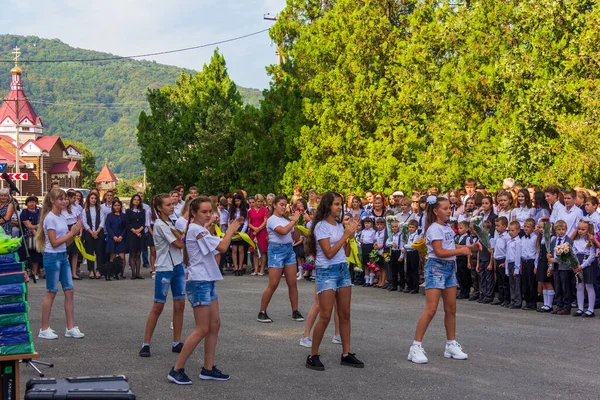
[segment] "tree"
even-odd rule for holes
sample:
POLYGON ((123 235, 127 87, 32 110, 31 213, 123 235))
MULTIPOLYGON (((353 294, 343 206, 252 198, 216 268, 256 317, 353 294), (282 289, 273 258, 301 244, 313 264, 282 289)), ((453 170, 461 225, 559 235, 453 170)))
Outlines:
POLYGON ((129 184, 126 180, 122 179, 119 179, 116 185, 116 195, 122 199, 122 200, 126 198, 130 197, 137 193, 137 192, 136 188, 129 184))
POLYGON ((177 184, 182 184, 187 186, 196 185, 201 192, 214 193, 231 189, 231 185, 235 180, 235 173, 231 161, 236 139, 236 130, 232 119, 241 108, 242 100, 235 83, 228 76, 224 58, 216 49, 209 65, 204 65, 202 72, 193 75, 182 73, 174 86, 167 86, 160 89, 149 89, 147 96, 150 107, 150 115, 143 111, 139 118, 137 139, 141 150, 141 158, 146 168, 148 179, 157 191, 167 191, 177 184))
POLYGON ((98 175, 98 171, 96 167, 96 158, 92 151, 86 146, 81 142, 74 141, 66 139, 62 142, 67 146, 72 145, 78 148, 82 153, 82 187, 87 188, 94 186, 96 177, 98 175))

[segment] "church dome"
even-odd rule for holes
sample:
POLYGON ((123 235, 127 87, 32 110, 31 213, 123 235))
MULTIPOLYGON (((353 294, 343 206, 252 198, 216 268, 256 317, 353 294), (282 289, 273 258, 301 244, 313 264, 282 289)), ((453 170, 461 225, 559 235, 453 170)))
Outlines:
POLYGON ((12 69, 11 70, 11 74, 15 74, 20 75, 22 74, 22 71, 20 67, 16 66, 12 69))

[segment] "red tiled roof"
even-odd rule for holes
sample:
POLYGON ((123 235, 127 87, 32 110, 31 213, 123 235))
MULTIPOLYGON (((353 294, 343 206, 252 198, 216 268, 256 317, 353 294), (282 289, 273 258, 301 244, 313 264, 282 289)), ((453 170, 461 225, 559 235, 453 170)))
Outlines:
POLYGON ((19 124, 26 118, 34 124, 41 124, 41 120, 37 115, 28 100, 22 89, 11 89, 6 99, 0 108, 0 121, 4 121, 8 117, 14 122, 16 122, 16 106, 18 103, 19 124))
POLYGON ((49 172, 51 174, 56 174, 72 172, 77 164, 77 161, 72 161, 68 162, 61 162, 54 164, 51 168, 49 172))
POLYGON ((96 182, 98 183, 103 182, 117 182, 118 179, 116 177, 112 172, 108 166, 109 165, 105 164, 95 181, 96 182))
POLYGON ((34 142, 42 151, 46 151, 49 152, 55 145, 60 139, 60 137, 58 136, 42 136, 34 142))
MULTIPOLYGON (((0 162, 5 162, 10 164, 14 164, 15 162, 15 153, 9 151, 1 147, 0 148, 0 162)), ((19 161, 19 165, 24 164, 26 163, 21 159, 19 161)))

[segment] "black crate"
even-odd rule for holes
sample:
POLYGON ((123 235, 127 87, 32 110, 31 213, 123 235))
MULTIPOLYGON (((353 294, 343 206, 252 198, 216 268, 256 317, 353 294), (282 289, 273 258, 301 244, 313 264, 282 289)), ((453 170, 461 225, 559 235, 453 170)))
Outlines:
POLYGON ((64 379, 45 378, 31 379, 27 382, 25 400, 53 399, 66 399, 73 400, 96 399, 125 400, 135 400, 135 396, 130 389, 128 381, 126 377, 122 375, 114 375, 110 376, 95 376, 71 377, 64 379))

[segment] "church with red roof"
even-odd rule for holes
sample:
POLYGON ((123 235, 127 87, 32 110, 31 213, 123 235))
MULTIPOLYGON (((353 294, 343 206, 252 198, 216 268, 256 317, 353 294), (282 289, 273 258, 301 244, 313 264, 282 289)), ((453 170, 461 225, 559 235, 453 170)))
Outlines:
MULTIPOLYGON (((53 182, 57 182, 62 187, 81 187, 82 159, 82 152, 73 145, 65 146, 59 136, 43 136, 44 127, 42 121, 29 101, 23 90, 22 71, 17 62, 19 53, 19 48, 15 48, 15 67, 10 71, 12 76, 9 93, 0 107, 0 164, 6 164, 6 172, 27 174, 27 180, 16 181, 23 195, 45 195, 53 182)), ((4 182, 0 180, 0 186, 4 188, 4 182)))

